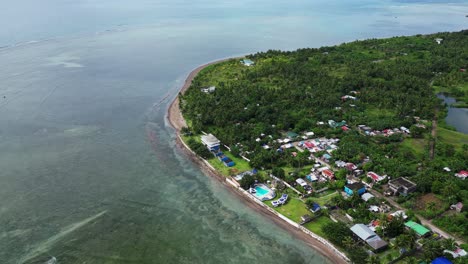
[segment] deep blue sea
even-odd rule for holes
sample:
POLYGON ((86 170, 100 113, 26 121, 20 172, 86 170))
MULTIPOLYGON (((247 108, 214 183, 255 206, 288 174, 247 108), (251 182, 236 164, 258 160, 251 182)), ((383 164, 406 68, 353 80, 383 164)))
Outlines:
POLYGON ((63 263, 326 263, 325 258, 239 201, 214 180, 206 176, 175 147, 174 132, 167 125, 164 118, 168 104, 175 96, 190 70, 201 64, 217 59, 271 49, 293 49, 335 44, 360 39, 460 30, 468 27, 468 2, 461 1, 315 0, 268 1, 160 0, 4 0, 0 11, 0 263, 42 263, 53 256, 63 263))

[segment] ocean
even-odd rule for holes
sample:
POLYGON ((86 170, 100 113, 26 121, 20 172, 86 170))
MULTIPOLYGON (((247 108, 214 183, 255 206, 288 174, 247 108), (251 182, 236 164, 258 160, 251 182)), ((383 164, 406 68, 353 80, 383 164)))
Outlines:
POLYGON ((54 256, 62 263, 328 263, 324 257, 240 201, 215 180, 206 176, 175 146, 175 136, 165 119, 166 109, 190 71, 197 66, 217 59, 274 49, 293 50, 299 48, 331 45, 353 40, 460 30, 468 26, 468 3, 464 1, 396 1, 304 0, 282 1, 249 0, 227 1, 199 0, 190 1, 124 0, 42 0, 5 0, 0 11, 0 199, 0 263, 43 263, 54 256))

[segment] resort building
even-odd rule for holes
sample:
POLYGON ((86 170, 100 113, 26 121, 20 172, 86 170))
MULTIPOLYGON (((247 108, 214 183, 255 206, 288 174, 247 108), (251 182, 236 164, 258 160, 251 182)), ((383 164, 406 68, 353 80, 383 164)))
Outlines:
POLYGON ((425 227, 417 223, 412 221, 408 221, 405 225, 406 227, 415 231, 418 236, 423 237, 429 234, 430 234, 431 231, 425 227))
POLYGON ((241 62, 242 64, 246 66, 250 66, 254 65, 254 62, 252 60, 248 59, 243 59, 241 62))
POLYGON ((220 140, 218 140, 215 136, 211 134, 206 134, 208 135, 202 135, 201 138, 201 142, 211 151, 216 151, 220 149, 220 140))
POLYGON ((359 195, 360 195, 366 192, 365 185, 362 183, 358 182, 356 183, 348 184, 344 187, 344 191, 350 196, 351 196, 355 193, 357 193, 359 195))
POLYGON ((387 247, 388 243, 380 238, 378 235, 367 226, 363 224, 356 224, 350 228, 354 235, 358 237, 362 240, 366 242, 374 251, 378 251, 387 247))
POLYGON ((390 180, 388 184, 389 188, 393 193, 394 195, 399 194, 401 194, 405 196, 410 193, 415 191, 417 186, 416 184, 403 177, 392 180, 390 180))

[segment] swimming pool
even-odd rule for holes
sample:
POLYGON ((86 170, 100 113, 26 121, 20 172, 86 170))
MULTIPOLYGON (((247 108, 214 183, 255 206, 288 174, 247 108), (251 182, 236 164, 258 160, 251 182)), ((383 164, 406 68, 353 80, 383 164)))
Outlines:
POLYGON ((258 197, 262 197, 270 191, 267 189, 262 188, 262 186, 256 186, 255 189, 256 191, 255 195, 258 197))
POLYGON ((276 195, 274 191, 263 184, 259 184, 255 186, 255 194, 254 194, 256 198, 262 201, 269 200, 273 199, 275 196, 276 195))

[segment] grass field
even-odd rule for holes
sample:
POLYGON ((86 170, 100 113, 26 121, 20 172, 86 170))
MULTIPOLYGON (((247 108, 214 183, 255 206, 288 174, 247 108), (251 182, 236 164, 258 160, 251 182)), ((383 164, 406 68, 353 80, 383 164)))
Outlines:
POLYGON ((325 216, 321 216, 316 219, 313 220, 313 221, 306 224, 303 226, 305 227, 309 230, 320 236, 325 237, 327 236, 325 235, 327 234, 323 233, 322 228, 325 224, 333 222, 329 217, 325 216))
POLYGON ((445 143, 451 144, 455 146, 457 148, 461 148, 463 144, 468 144, 468 134, 464 134, 459 132, 450 130, 441 127, 437 127, 437 135, 438 139, 445 143))
POLYGON ((245 171, 252 170, 252 169, 247 161, 246 161, 241 158, 234 157, 232 154, 227 151, 223 150, 223 153, 235 162, 235 166, 230 168, 225 166, 221 161, 214 157, 209 159, 208 161, 216 170, 220 172, 225 176, 229 176, 237 174, 245 171))
MULTIPOLYGON (((215 169, 225 176, 229 176, 237 174, 245 171, 252 170, 252 169, 247 161, 241 158, 234 157, 230 152, 224 149, 221 151, 232 160, 235 162, 235 166, 230 168, 225 166, 222 162, 213 156, 213 157, 207 160, 215 169)), ((200 136, 196 135, 197 136, 182 136, 183 141, 187 143, 187 141, 191 138, 198 142, 201 142, 200 136)))
MULTIPOLYGON (((274 207, 271 205, 271 201, 265 201, 264 203, 278 212, 298 223, 301 222, 301 216, 308 214, 312 214, 306 207, 305 203, 300 200, 295 196, 290 193, 288 193, 289 197, 287 203, 284 205, 278 207, 274 207)), ((277 197, 280 197, 281 193, 277 193, 277 197)))
POLYGON ((413 153, 414 154, 418 156, 423 156, 427 151, 426 146, 427 148, 427 142, 425 139, 407 138, 406 138, 401 145, 403 147, 410 149, 413 153))
POLYGON ((341 195, 337 192, 333 192, 333 193, 325 195, 321 197, 313 198, 311 199, 313 200, 318 203, 318 204, 322 206, 330 202, 332 198, 341 195))

